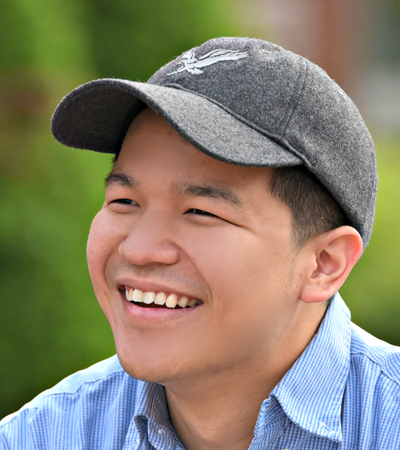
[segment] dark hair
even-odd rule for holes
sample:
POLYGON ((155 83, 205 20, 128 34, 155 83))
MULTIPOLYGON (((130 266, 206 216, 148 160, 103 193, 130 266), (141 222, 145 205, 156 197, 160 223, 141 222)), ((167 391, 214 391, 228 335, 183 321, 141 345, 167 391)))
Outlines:
POLYGON ((301 248, 311 238, 341 226, 350 224, 346 214, 329 192, 315 176, 303 166, 276 168, 270 180, 270 193, 287 205, 291 211, 293 216, 293 227, 292 234, 294 247, 301 248))

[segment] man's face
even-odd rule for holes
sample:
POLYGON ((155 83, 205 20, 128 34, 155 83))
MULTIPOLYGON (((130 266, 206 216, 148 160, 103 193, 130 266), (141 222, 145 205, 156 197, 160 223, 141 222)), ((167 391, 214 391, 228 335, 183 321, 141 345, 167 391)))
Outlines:
MULTIPOLYGON (((291 214, 287 206, 270 194, 268 184, 272 169, 235 166, 211 158, 188 143, 152 110, 147 109, 133 121, 124 142, 118 160, 108 180, 105 204, 93 221, 88 242, 88 262, 95 293, 113 331, 117 352, 123 366, 132 376, 165 384, 188 377, 193 380, 204 375, 245 367, 254 358, 267 360, 271 349, 292 323, 298 307, 297 255, 291 244, 291 214), (161 305, 129 302, 126 295, 132 289, 153 293, 162 299, 174 293, 179 301, 184 297, 197 306, 169 308, 161 305)), ((155 296, 145 294, 150 301, 155 296)))

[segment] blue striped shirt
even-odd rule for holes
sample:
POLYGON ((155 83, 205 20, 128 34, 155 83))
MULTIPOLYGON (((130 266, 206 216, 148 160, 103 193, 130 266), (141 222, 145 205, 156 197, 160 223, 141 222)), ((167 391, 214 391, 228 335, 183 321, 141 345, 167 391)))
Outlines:
MULTIPOLYGON (((296 362, 261 405, 250 449, 331 450, 400 450, 400 352, 398 348, 378 340, 350 322, 350 313, 338 293, 334 298, 316 335, 296 362)), ((170 423, 163 386, 135 380, 124 371, 115 356, 65 379, 53 388, 42 393, 19 411, 0 421, 0 450, 55 450, 88 449, 177 450, 183 448, 170 423)))

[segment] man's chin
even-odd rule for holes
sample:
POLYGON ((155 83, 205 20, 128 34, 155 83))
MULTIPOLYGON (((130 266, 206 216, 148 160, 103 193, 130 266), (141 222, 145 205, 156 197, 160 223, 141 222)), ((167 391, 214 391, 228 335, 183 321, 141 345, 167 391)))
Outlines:
POLYGON ((178 369, 157 364, 149 364, 139 363, 136 361, 126 360, 118 354, 120 362, 125 371, 132 377, 141 381, 156 383, 164 386, 184 378, 184 373, 178 369))

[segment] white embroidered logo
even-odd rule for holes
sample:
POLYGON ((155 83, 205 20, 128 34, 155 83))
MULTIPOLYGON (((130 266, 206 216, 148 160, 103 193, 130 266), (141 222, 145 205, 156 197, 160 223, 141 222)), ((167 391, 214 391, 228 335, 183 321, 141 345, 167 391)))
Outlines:
POLYGON ((169 74, 170 75, 186 71, 193 74, 200 74, 204 72, 201 68, 214 64, 221 61, 236 60, 248 57, 248 53, 230 50, 217 49, 206 54, 202 56, 197 59, 193 51, 190 50, 182 55, 183 62, 181 62, 182 66, 177 70, 169 74))

